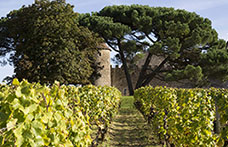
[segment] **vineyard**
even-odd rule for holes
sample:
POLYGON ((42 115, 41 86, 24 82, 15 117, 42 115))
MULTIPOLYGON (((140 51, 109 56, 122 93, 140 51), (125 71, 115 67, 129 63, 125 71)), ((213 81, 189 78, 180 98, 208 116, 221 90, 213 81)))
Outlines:
POLYGON ((16 146, 20 147, 29 146, 59 146, 68 147, 73 146, 84 147, 107 146, 168 146, 172 147, 219 146, 227 146, 227 142, 228 126, 227 122, 228 118, 228 91, 225 89, 180 89, 161 87, 143 87, 135 91, 134 97, 125 97, 121 98, 121 94, 115 87, 98 87, 90 85, 79 87, 61 85, 57 82, 51 86, 47 86, 36 83, 30 83, 25 80, 21 82, 14 78, 12 85, 0 85, 0 141, 2 147, 16 146))
POLYGON ((227 97, 228 95, 228 91, 224 89, 216 89, 212 88, 207 90, 208 89, 177 89, 162 87, 145 87, 139 89, 135 91, 135 104, 144 117, 148 122, 159 137, 161 144, 168 146, 181 146, 185 147, 206 146, 227 146, 228 130, 227 117, 228 119, 228 101, 227 97))
POLYGON ((52 87, 43 86, 38 83, 29 83, 26 81, 19 82, 15 79, 11 86, 1 85, 0 90, 0 115, 1 119, 0 124, 0 142, 2 147, 16 146, 20 147, 31 146, 62 146, 66 147, 75 146, 81 147, 90 146, 96 146, 100 140, 104 140, 104 135, 107 131, 108 126, 112 119, 114 113, 118 110, 121 94, 116 88, 110 87, 97 87, 90 85, 78 88, 71 86, 60 86, 57 81, 52 87))

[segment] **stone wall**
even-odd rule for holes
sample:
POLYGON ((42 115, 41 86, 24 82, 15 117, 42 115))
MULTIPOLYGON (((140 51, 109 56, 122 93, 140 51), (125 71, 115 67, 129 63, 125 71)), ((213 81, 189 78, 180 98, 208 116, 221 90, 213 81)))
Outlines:
MULTIPOLYGON (((122 93, 122 95, 129 95, 129 92, 127 83, 123 69, 120 67, 113 67, 115 68, 111 68, 111 86, 113 86, 119 89, 122 93)), ((188 83, 187 81, 175 82, 165 82, 157 79, 153 79, 150 83, 149 85, 154 86, 164 86, 168 87, 185 88, 190 88, 193 86, 189 84, 188 83)), ((133 87, 135 87, 139 74, 140 69, 138 69, 131 73, 131 77, 133 85, 133 87)))
POLYGON ((103 67, 100 72, 101 76, 95 81, 95 85, 100 86, 105 86, 103 85, 111 86, 111 76, 110 59, 110 49, 104 44, 103 43, 102 48, 104 49, 100 50, 100 54, 97 57, 97 62, 103 67))
MULTIPOLYGON (((111 78, 112 80, 111 85, 116 87, 117 88, 121 91, 122 95, 129 95, 129 92, 127 82, 125 76, 125 75, 122 68, 116 67, 111 69, 111 78)), ((177 82, 173 81, 171 82, 167 82, 156 79, 153 79, 150 83, 149 85, 154 86, 163 86, 175 88, 194 88, 194 87, 188 80, 184 80, 177 82)), ((211 85, 210 86, 204 87, 202 88, 208 88, 212 87, 219 88, 228 88, 228 81, 224 83, 222 81, 216 80, 212 80, 210 81, 211 85)), ((132 82, 133 84, 133 88, 135 87, 139 74, 140 69, 139 71, 139 69, 134 71, 131 75, 132 82)))
MULTIPOLYGON (((123 69, 118 67, 116 67, 111 69, 111 85, 116 87, 121 91, 123 95, 129 95, 129 92, 127 83, 123 69)), ((154 78, 150 83, 149 85, 154 86, 164 86, 168 87, 185 88, 190 88, 192 87, 187 80, 184 80, 180 82, 168 82, 162 81, 158 79, 154 78)), ((147 55, 142 59, 137 62, 137 66, 131 74, 132 84, 133 84, 133 88, 135 88, 136 83, 138 79, 139 73, 146 59, 147 55)), ((158 66, 164 59, 160 57, 156 56, 153 56, 150 63, 150 67, 153 68, 156 66, 158 66)), ((166 68, 166 65, 165 66, 166 68)))
POLYGON ((122 95, 128 95, 129 91, 128 93, 128 88, 127 83, 123 69, 118 67, 119 66, 115 66, 117 67, 111 68, 111 86, 113 86, 119 89, 122 93, 122 95))

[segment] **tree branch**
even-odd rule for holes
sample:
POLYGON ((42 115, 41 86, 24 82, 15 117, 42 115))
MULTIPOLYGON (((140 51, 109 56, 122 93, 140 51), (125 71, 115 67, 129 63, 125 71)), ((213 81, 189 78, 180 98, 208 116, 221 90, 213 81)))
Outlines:
POLYGON ((138 40, 141 40, 138 36, 134 35, 136 34, 134 33, 131 34, 138 40))
POLYGON ((136 89, 140 87, 142 83, 145 78, 144 77, 146 76, 144 76, 146 72, 148 66, 151 60, 152 56, 152 55, 153 54, 149 53, 141 70, 136 84, 135 89, 136 89))
MULTIPOLYGON (((150 46, 150 45, 144 42, 141 42, 136 39, 132 39, 138 43, 142 44, 143 45, 150 46)), ((130 41, 130 39, 125 38, 125 39, 130 41)))
POLYGON ((126 61, 126 57, 125 59, 122 47, 120 40, 118 40, 118 46, 120 51, 119 52, 121 61, 122 61, 125 74, 128 85, 129 93, 131 95, 135 94, 134 93, 132 82, 130 72, 129 74, 128 66, 126 61))
POLYGON ((165 78, 159 75, 158 75, 153 78, 157 79, 161 81, 166 81, 163 79, 165 78))
POLYGON ((146 86, 148 83, 149 85, 149 83, 156 75, 161 69, 168 60, 169 58, 169 56, 165 58, 155 70, 150 73, 151 74, 146 75, 146 77, 144 81, 141 86, 146 86))
POLYGON ((153 40, 149 35, 145 33, 145 36, 153 43, 157 42, 153 40))
POLYGON ((120 52, 112 46, 110 42, 108 42, 108 40, 104 38, 105 42, 107 43, 110 48, 111 46, 111 49, 117 52, 120 52))

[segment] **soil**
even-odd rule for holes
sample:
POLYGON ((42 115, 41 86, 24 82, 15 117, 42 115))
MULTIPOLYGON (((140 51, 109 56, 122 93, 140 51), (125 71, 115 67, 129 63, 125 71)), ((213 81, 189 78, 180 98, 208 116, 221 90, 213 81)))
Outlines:
POLYGON ((134 98, 132 97, 127 96, 122 98, 121 105, 118 113, 114 118, 111 125, 110 124, 109 129, 104 142, 101 146, 100 144, 99 147, 161 147, 161 146, 155 133, 154 133, 141 114, 134 106, 134 98))

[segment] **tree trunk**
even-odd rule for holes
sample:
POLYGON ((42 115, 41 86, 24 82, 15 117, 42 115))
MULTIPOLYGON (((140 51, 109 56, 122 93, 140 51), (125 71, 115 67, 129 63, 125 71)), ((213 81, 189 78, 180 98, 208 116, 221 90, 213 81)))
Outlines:
POLYGON ((148 67, 152 57, 152 55, 153 54, 149 53, 143 66, 141 70, 136 84, 135 89, 141 88, 140 87, 142 83, 145 78, 146 71, 148 67))
POLYGON ((134 91, 132 83, 131 76, 129 72, 126 60, 124 56, 123 50, 121 48, 121 44, 118 40, 119 51, 120 49, 119 54, 120 52, 120 58, 122 62, 124 70, 124 71, 126 78, 128 86, 129 91, 129 95, 132 95, 130 96, 134 95, 134 91))
POLYGON ((147 76, 143 82, 140 86, 140 87, 148 85, 151 81, 159 72, 166 62, 168 61, 169 57, 166 57, 160 64, 156 69, 149 74, 147 76))

